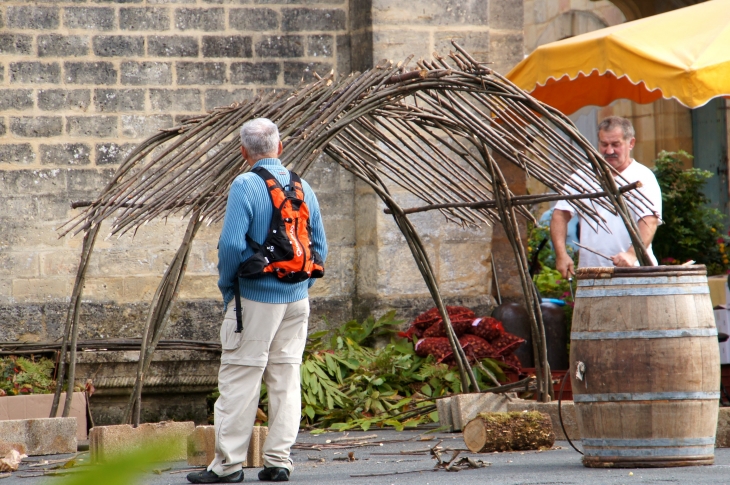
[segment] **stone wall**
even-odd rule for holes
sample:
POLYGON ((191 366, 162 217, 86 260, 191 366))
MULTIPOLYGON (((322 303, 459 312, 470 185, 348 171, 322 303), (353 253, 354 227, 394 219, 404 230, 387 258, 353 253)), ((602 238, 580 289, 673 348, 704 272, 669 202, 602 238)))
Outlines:
MULTIPOLYGON (((0 340, 58 338, 79 255, 80 237, 58 239, 55 228, 79 212, 69 208, 69 201, 93 199, 134 144, 184 117, 250 97, 270 89, 290 89, 303 79, 312 80, 312 73, 350 72, 346 1, 298 2, 123 1, 113 2, 45 2, 7 1, 0 6, 0 281, 0 340)), ((135 237, 98 241, 85 288, 84 336, 135 335, 164 270, 176 250, 186 221, 157 221, 139 230, 135 237)), ((199 329, 217 326, 220 299, 216 284, 216 244, 220 229, 219 225, 203 229, 196 241, 178 306, 174 312, 172 337, 214 338, 216 333, 199 329)), ((331 192, 348 191, 349 176, 330 164, 320 164, 309 177, 324 184, 319 190, 333 251, 329 268, 334 280, 342 281, 341 250, 352 251, 352 242, 337 232, 347 231, 338 221, 347 215, 347 204, 336 203, 331 192)), ((318 293, 337 299, 353 291, 345 284, 328 284, 318 293)))
MULTIPOLYGON (((523 57, 522 0, 430 0, 407 3, 384 0, 66 0, 32 2, 8 0, 0 4, 0 320, 0 340, 42 341, 59 337, 76 270, 82 237, 58 239, 56 228, 79 213, 68 206, 71 201, 93 199, 132 147, 143 139, 187 116, 273 89, 289 89, 316 73, 361 71, 383 58, 398 60, 410 53, 425 57, 435 50, 448 51, 451 37, 504 73, 523 57)), ((405 316, 428 306, 428 295, 397 228, 366 188, 358 186, 349 174, 323 158, 306 176, 320 197, 330 249, 326 278, 312 289, 314 321, 325 314, 333 324, 353 316, 398 307, 405 316)), ((86 283, 81 338, 139 335, 147 306, 180 240, 186 220, 158 220, 121 239, 98 240, 86 283)), ((485 308, 491 304, 490 228, 463 230, 434 215, 414 218, 424 236, 446 296, 451 300, 485 308)), ((221 309, 216 282, 218 224, 202 229, 195 243, 179 302, 173 311, 168 338, 216 339, 221 309)))
POLYGON ((625 22, 625 17, 615 5, 608 0, 524 0, 524 46, 525 54, 529 54, 538 46, 565 38, 625 22))

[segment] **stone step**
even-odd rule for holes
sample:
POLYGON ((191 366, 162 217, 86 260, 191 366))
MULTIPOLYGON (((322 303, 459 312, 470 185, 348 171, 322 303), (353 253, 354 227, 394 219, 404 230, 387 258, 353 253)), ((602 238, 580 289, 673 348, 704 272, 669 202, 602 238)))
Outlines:
POLYGON ((36 455, 44 455, 68 453, 75 453, 77 449, 77 421, 75 417, 49 418, 6 420, 0 420, 0 456, 5 456, 10 450, 14 449, 21 453, 31 456, 36 455))
POLYGON ((437 409, 439 417, 439 422, 441 426, 449 426, 449 431, 461 431, 465 425, 480 413, 487 412, 506 412, 508 403, 517 398, 512 394, 507 395, 490 393, 466 393, 454 395, 449 398, 445 398, 437 400, 437 409))
POLYGON ((177 422, 167 421, 158 423, 145 423, 136 428, 131 425, 97 426, 91 429, 89 434, 91 458, 92 462, 97 463, 104 462, 121 453, 132 451, 153 440, 164 440, 170 451, 169 460, 185 460, 187 456, 187 437, 195 430, 195 425, 192 421, 184 422, 177 422))
MULTIPOLYGON (((187 463, 192 466, 206 466, 212 462, 215 454, 215 426, 197 426, 192 434, 187 437, 187 463)), ((254 426, 247 454, 247 460, 243 462, 243 467, 254 468, 259 468, 264 466, 263 459, 263 446, 268 433, 268 427, 262 426, 254 426)))

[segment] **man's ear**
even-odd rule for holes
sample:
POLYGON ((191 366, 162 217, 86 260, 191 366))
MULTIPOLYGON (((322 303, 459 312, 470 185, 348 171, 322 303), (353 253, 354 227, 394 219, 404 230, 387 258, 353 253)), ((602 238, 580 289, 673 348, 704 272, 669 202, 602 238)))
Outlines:
POLYGON ((279 140, 277 151, 277 157, 281 155, 283 151, 283 143, 280 141, 279 140))
POLYGON ((248 161, 248 153, 245 147, 241 146, 241 152, 244 159, 244 160, 248 161))
POLYGON ((629 142, 629 150, 632 150, 634 148, 636 140, 633 136, 629 142))

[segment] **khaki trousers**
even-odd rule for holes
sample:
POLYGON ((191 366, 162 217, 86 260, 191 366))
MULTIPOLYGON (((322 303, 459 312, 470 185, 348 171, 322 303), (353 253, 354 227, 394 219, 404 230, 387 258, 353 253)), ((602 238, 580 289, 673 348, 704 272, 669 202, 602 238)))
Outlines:
POLYGON ((306 299, 286 304, 271 304, 242 299, 243 317, 243 332, 236 334, 235 302, 230 303, 220 330, 222 352, 218 383, 220 395, 215 405, 216 455, 208 470, 222 476, 232 474, 241 469, 246 456, 258 406, 262 376, 267 387, 269 403, 268 422, 269 430, 263 449, 265 466, 286 468, 291 471, 290 449, 297 437, 301 414, 300 368, 306 340, 310 301, 306 299))

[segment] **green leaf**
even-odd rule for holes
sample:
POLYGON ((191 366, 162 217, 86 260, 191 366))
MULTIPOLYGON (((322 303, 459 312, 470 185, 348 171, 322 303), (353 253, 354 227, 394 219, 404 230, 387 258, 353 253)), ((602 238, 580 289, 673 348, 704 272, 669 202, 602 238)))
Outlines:
POLYGON ((421 392, 425 395, 430 397, 433 393, 432 389, 428 384, 424 384, 421 388, 421 392))
POLYGON ((386 425, 392 426, 398 431, 402 431, 404 428, 403 424, 399 421, 395 419, 386 419, 383 423, 386 425))
POLYGON ((325 353, 325 360, 327 368, 331 375, 336 375, 337 373, 337 369, 338 365, 337 364, 329 353, 325 353))
POLYGON ((315 416, 315 412, 313 408, 309 405, 306 405, 304 409, 305 414, 311 419, 313 420, 315 416))
POLYGON ((413 398, 411 397, 406 397, 408 398, 404 398, 398 401, 393 407, 395 409, 401 408, 403 406, 412 402, 413 398))

